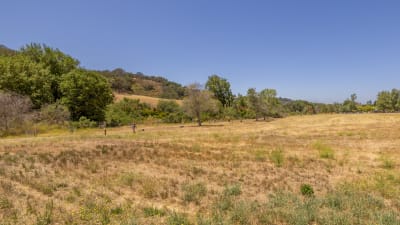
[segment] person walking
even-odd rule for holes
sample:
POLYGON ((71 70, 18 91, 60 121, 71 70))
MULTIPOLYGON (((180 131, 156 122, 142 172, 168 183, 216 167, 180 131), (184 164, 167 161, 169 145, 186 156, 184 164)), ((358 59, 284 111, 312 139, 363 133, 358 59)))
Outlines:
POLYGON ((132 127, 132 132, 135 133, 136 133, 136 123, 133 123, 131 127, 132 127))

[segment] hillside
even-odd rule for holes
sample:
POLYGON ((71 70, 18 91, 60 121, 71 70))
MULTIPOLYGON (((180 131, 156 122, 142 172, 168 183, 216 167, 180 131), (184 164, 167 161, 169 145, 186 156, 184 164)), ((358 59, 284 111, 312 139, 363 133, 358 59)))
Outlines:
POLYGON ((185 94, 185 88, 180 84, 170 81, 164 77, 156 76, 149 76, 142 73, 133 73, 127 72, 122 69, 118 68, 111 71, 106 70, 104 71, 97 71, 105 77, 109 81, 114 92, 146 96, 169 99, 182 99, 185 94))
MULTIPOLYGON (((152 76, 143 74, 139 72, 135 73, 127 72, 120 68, 112 70, 102 70, 104 71, 91 70, 99 73, 107 79, 111 86, 114 92, 121 93, 138 95, 169 99, 182 99, 185 94, 185 89, 182 85, 175 82, 170 81, 164 77, 158 76, 152 76)), ((0 56, 10 56, 14 55, 20 51, 13 50, 4 45, 0 44, 0 56)))
POLYGON ((0 56, 8 56, 12 55, 16 53, 16 51, 9 48, 4 45, 1 45, 0 43, 0 56))
POLYGON ((149 104, 152 107, 156 107, 160 100, 168 101, 174 101, 178 103, 180 105, 182 105, 182 100, 177 100, 161 98, 152 97, 140 95, 128 94, 114 93, 115 99, 115 101, 119 101, 123 99, 123 98, 134 99, 139 99, 140 101, 140 102, 149 104))

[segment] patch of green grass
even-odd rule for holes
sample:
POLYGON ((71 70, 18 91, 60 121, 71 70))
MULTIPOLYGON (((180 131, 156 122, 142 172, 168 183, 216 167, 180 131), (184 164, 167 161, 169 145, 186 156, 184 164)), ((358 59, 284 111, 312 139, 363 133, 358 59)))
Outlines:
POLYGON ((314 195, 314 191, 311 185, 307 184, 302 184, 300 188, 301 194, 304 196, 310 197, 314 195))
POLYGON ((283 150, 280 148, 276 148, 278 149, 273 150, 269 155, 270 160, 275 164, 275 166, 279 167, 283 166, 285 158, 283 150))
POLYGON ((145 207, 144 209, 143 207, 143 212, 146 218, 147 217, 156 217, 154 216, 162 217, 166 215, 166 214, 165 210, 154 207, 145 207))
POLYGON ((237 196, 241 194, 242 193, 241 188, 242 187, 238 184, 233 184, 235 185, 226 186, 224 190, 224 195, 231 196, 237 196))
POLYGON ((53 210, 53 202, 51 201, 46 204, 45 211, 41 214, 37 215, 37 218, 36 225, 47 225, 52 224, 53 210))
POLYGON ((120 183, 126 186, 132 186, 135 180, 137 180, 137 174, 130 172, 126 173, 122 173, 119 178, 120 183))
POLYGON ((380 160, 381 160, 382 164, 381 165, 382 168, 390 170, 388 169, 394 169, 395 165, 394 159, 393 161, 390 157, 386 156, 382 156, 380 160))
POLYGON ((170 225, 192 225, 192 224, 186 215, 184 214, 174 212, 172 213, 171 213, 167 219, 167 224, 170 225))
POLYGON ((267 155, 265 151, 263 150, 256 150, 254 153, 254 157, 256 161, 262 162, 266 161, 267 155))
POLYGON ((329 159, 334 159, 334 150, 328 145, 320 141, 318 141, 314 143, 313 146, 319 153, 320 158, 329 159))
POLYGON ((13 208, 13 204, 10 200, 5 197, 1 197, 0 195, 0 209, 9 209, 13 208))

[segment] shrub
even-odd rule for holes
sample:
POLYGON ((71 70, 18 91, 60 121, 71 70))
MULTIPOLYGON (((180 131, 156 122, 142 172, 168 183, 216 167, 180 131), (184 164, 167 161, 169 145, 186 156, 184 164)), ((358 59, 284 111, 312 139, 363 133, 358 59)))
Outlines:
POLYGON ((111 126, 116 126, 127 125, 133 122, 138 122, 143 121, 143 119, 154 114, 155 113, 148 104, 142 103, 137 99, 130 99, 124 98, 120 101, 115 103, 108 106, 106 110, 106 119, 107 123, 111 126))
POLYGON ((391 158, 387 157, 381 157, 382 164, 381 167, 385 169, 393 169, 395 167, 395 163, 391 158))
POLYGON ((97 122, 93 121, 89 119, 84 116, 83 116, 81 117, 80 117, 78 121, 76 121, 72 122, 72 127, 79 128, 90 128, 97 127, 97 122))
POLYGON ((305 196, 309 197, 314 195, 314 191, 311 185, 307 184, 302 184, 300 188, 301 193, 304 197, 305 196))
POLYGON ((207 190, 206 186, 202 183, 196 183, 194 184, 189 184, 183 185, 183 189, 182 187, 184 193, 183 200, 186 202, 194 202, 197 204, 199 204, 201 198, 205 196, 207 192, 207 190))
POLYGON ((54 124, 62 124, 66 121, 68 121, 70 117, 70 113, 67 107, 63 105, 58 102, 56 102, 56 103, 48 105, 42 107, 40 111, 40 120, 47 122, 45 123, 54 124))
POLYGON ((269 156, 271 161, 278 167, 281 167, 283 165, 284 161, 284 154, 282 150, 283 149, 278 148, 278 149, 273 150, 270 154, 269 156))

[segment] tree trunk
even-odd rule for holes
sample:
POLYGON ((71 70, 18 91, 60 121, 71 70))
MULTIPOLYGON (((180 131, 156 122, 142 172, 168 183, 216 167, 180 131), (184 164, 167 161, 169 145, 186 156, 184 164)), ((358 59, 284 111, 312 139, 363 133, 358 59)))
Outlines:
POLYGON ((201 126, 202 124, 201 117, 201 113, 197 112, 196 115, 197 113, 196 117, 197 115, 198 126, 201 126))

